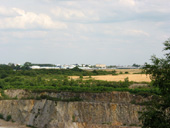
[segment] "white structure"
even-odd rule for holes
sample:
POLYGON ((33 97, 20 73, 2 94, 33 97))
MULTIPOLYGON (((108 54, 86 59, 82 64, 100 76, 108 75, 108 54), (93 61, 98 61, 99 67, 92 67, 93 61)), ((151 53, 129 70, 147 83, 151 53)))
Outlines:
POLYGON ((106 69, 106 65, 104 64, 96 64, 95 67, 98 68, 102 69, 106 69))
POLYGON ((32 69, 61 69, 58 67, 46 67, 34 66, 29 67, 32 69))

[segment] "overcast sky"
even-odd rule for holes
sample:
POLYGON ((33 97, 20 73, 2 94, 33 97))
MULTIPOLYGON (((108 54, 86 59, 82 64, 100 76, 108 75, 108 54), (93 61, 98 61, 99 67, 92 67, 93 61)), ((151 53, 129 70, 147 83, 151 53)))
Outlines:
POLYGON ((27 61, 34 63, 72 64, 76 63, 83 64, 81 63, 90 64, 98 64, 96 63, 111 65, 130 65, 134 63, 140 64, 144 64, 145 62, 149 62, 150 57, 154 54, 159 57, 162 57, 164 53, 162 51, 163 47, 162 43, 170 37, 170 0, 0 0, 0 63, 6 63, 13 62, 22 64, 27 61))

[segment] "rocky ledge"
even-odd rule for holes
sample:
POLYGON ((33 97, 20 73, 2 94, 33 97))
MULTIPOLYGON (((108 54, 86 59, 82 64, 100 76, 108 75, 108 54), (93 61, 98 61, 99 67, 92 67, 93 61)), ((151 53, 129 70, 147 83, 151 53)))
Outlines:
POLYGON ((137 101, 142 101, 147 100, 140 96, 136 96, 131 94, 127 92, 121 92, 99 93, 75 93, 63 92, 57 93, 51 92, 32 93, 28 91, 20 90, 6 90, 4 93, 12 98, 17 97, 17 100, 0 100, 0 113, 5 119, 9 114, 12 120, 19 123, 40 128, 137 128, 142 123, 138 119, 139 115, 138 112, 142 110, 142 106, 138 105, 132 104, 132 101, 136 100, 137 101), (26 99, 26 97, 31 96, 40 96, 45 95, 52 97, 56 97, 62 99, 77 97, 81 98, 83 101, 57 101, 44 99, 40 100, 34 100, 36 99, 31 100, 26 99))

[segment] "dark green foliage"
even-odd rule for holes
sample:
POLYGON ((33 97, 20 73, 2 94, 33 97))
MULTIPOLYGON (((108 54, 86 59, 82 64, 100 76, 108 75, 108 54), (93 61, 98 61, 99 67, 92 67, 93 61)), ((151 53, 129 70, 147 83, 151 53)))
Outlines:
POLYGON ((4 80, 1 80, 0 78, 0 89, 3 89, 5 85, 5 84, 4 80))
POLYGON ((139 65, 134 63, 132 66, 134 67, 138 67, 137 68, 141 66, 139 65))
POLYGON ((26 125, 27 127, 34 128, 38 128, 31 125, 26 125))
MULTIPOLYGON (((12 119, 11 115, 8 115, 5 120, 8 121, 10 121, 12 119)), ((0 114, 0 119, 4 119, 4 118, 3 114, 0 114)))
MULTIPOLYGON (((78 101, 82 101, 82 100, 79 96, 67 99, 65 99, 53 97, 46 95, 42 95, 40 96, 35 97, 31 96, 33 97, 22 98, 22 100, 30 100, 31 99, 40 100, 44 99, 49 100, 56 101, 71 102, 78 101)), ((41 90, 34 90, 31 92, 39 92, 37 93, 42 92, 59 92, 55 90, 45 90, 39 89, 41 90)))
POLYGON ((83 79, 83 77, 84 76, 80 75, 80 79, 83 79))
POLYGON ((123 72, 119 72, 119 74, 123 74, 123 72))
POLYGON ((96 71, 98 70, 93 70, 92 73, 96 75, 98 75, 100 74, 96 71))
POLYGON ((3 79, 7 77, 9 75, 7 74, 12 74, 13 73, 13 69, 10 67, 6 65, 0 65, 0 79, 3 79))
MULTIPOLYGON (((150 105, 148 105, 144 111, 144 112, 141 113, 141 115, 140 119, 142 120, 143 126, 142 128, 170 128, 170 52, 166 54, 165 53, 165 58, 157 58, 156 56, 152 56, 151 60, 152 62, 152 64, 145 64, 144 70, 146 73, 147 74, 151 74, 152 84, 153 87, 157 87, 158 88, 160 92, 160 96, 156 98, 153 98, 151 102, 150 100, 150 105)), ((170 40, 169 40, 164 43, 165 47, 164 50, 170 50, 170 40)))
POLYGON ((112 73, 112 75, 117 75, 116 72, 116 70, 113 70, 112 73))
POLYGON ((6 121, 10 121, 12 117, 10 116, 12 115, 8 115, 6 118, 6 121))
POLYGON ((1 90, 1 95, 2 97, 0 98, 7 100, 10 98, 6 95, 5 96, 4 90, 1 90))
MULTIPOLYGON (((109 71, 99 70, 89 71, 80 69, 77 67, 76 67, 72 69, 29 69, 31 68, 29 67, 37 64, 32 64, 29 62, 25 62, 24 66, 21 66, 23 67, 17 65, 17 66, 0 65, 0 78, 3 79, 9 76, 9 77, 14 75, 21 76, 29 76, 31 77, 36 76, 41 74, 42 75, 59 75, 76 76, 74 75, 79 76, 84 76, 101 75, 106 75, 111 74, 116 75, 116 71, 109 71)), ((53 66, 55 65, 47 64, 38 64, 36 65, 44 66, 53 66)))
POLYGON ((76 71, 80 72, 84 71, 81 69, 80 70, 77 66, 73 68, 72 71, 76 71))
POLYGON ((1 70, 0 78, 3 79, 7 77, 8 75, 6 72, 2 71, 1 70))
POLYGON ((159 102, 162 102, 162 98, 161 97, 158 101, 158 99, 154 100, 151 101, 153 102, 148 102, 151 104, 146 106, 148 107, 142 112, 140 119, 141 119, 143 124, 143 128, 170 128, 170 116, 168 110, 167 112, 167 108, 166 110, 164 106, 166 104, 162 103, 159 102))
POLYGON ((154 94, 156 93, 146 92, 138 92, 137 95, 141 95, 143 97, 148 97, 153 95, 154 94))
POLYGON ((0 119, 4 119, 3 114, 0 114, 0 119))
POLYGON ((68 102, 72 101, 70 102, 77 101, 81 101, 83 100, 78 97, 66 99, 62 99, 54 97, 51 97, 46 95, 42 95, 38 98, 41 99, 45 99, 55 101, 61 101, 68 102))
POLYGON ((62 87, 50 89, 44 88, 45 89, 40 88, 36 88, 32 89, 32 92, 38 92, 36 93, 47 92, 60 92, 64 91, 71 92, 75 92, 79 93, 83 92, 87 92, 91 93, 92 92, 97 93, 95 92, 100 93, 105 92, 118 91, 122 91, 120 92, 124 91, 132 93, 132 94, 141 95, 143 96, 143 93, 140 92, 144 92, 146 96, 146 92, 147 93, 149 94, 147 94, 148 96, 151 95, 159 95, 159 90, 153 89, 152 90, 148 88, 149 89, 136 89, 122 88, 118 88, 106 87, 100 86, 102 87, 90 87, 92 88, 86 87, 81 87, 77 86, 79 87, 74 86, 72 87, 68 86, 64 86, 62 87))
POLYGON ((72 118, 72 122, 75 122, 75 116, 73 114, 72 118))
POLYGON ((30 66, 32 66, 31 62, 25 62, 23 67, 20 69, 25 70, 29 70, 30 68, 30 66))

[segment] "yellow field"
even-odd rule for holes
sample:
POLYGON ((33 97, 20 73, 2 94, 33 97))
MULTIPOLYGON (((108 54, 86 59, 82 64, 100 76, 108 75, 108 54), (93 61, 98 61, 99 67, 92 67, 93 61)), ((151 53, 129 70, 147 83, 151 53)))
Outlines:
MULTIPOLYGON (((143 82, 149 82, 151 81, 148 75, 147 77, 145 74, 133 74, 135 73, 139 73, 143 70, 139 69, 104 69, 102 70, 111 71, 116 70, 116 74, 117 73, 120 75, 105 75, 91 76, 93 79, 98 80, 114 81, 124 81, 124 79, 128 77, 130 81, 143 82), (121 72, 123 73, 127 72, 130 74, 119 74, 121 72)), ((78 76, 70 76, 70 78, 74 79, 78 79, 80 77, 78 76)), ((89 79, 89 76, 85 76, 82 78, 86 79, 89 79)))
MULTIPOLYGON (((142 82, 150 82, 151 81, 148 75, 147 77, 145 74, 122 74, 120 75, 104 75, 92 76, 90 76, 96 80, 100 80, 113 81, 124 81, 124 79, 128 77, 129 79, 129 81, 142 82)), ((70 76, 70 78, 74 79, 78 79, 80 77, 78 76, 70 76)), ((89 76, 85 76, 82 78, 87 79, 89 78, 89 76)))
POLYGON ((149 76, 147 76, 143 74, 124 74, 120 75, 114 76, 110 75, 96 76, 91 77, 97 80, 101 80, 114 81, 124 81, 124 79, 128 77, 129 79, 129 81, 144 82, 142 81, 149 82, 150 82, 150 80, 149 76))

